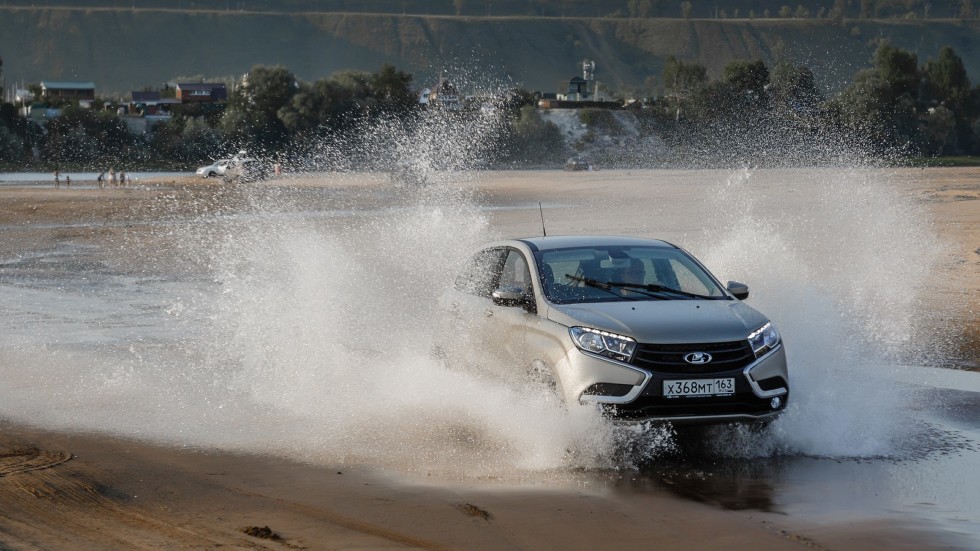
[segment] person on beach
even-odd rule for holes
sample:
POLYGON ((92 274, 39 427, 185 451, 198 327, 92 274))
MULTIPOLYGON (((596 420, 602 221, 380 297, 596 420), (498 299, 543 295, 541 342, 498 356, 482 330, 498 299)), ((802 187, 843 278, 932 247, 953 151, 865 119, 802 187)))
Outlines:
POLYGON ((109 168, 109 182, 111 187, 116 187, 117 182, 116 178, 116 174, 113 168, 109 168))
POLYGON ((67 188, 70 189, 71 183, 70 175, 66 175, 66 177, 65 179, 67 188))
POLYGON ((119 174, 119 183, 120 187, 124 187, 126 184, 126 175, 124 171, 120 171, 119 174))
POLYGON ((55 185, 56 189, 61 187, 60 186, 60 172, 56 169, 54 172, 54 177, 55 185))
POLYGON ((104 171, 99 174, 97 178, 98 186, 99 190, 104 189, 105 183, 105 173, 104 171))

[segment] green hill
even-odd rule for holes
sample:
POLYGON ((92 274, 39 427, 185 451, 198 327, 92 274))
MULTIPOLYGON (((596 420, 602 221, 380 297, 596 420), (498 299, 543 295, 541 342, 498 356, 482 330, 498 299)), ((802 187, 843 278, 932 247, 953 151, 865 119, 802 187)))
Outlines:
POLYGON ((782 59, 808 65, 830 92, 846 84, 857 70, 868 65, 877 40, 884 39, 918 54, 920 65, 948 44, 961 56, 974 83, 980 81, 980 23, 953 21, 848 20, 843 23, 811 19, 706 19, 702 20, 602 18, 415 16, 411 15, 275 13, 149 9, 0 8, 0 55, 8 88, 16 82, 34 83, 44 80, 94 81, 99 95, 110 96, 161 84, 180 75, 228 76, 244 74, 254 65, 284 65, 304 80, 313 80, 343 69, 376 70, 385 61, 414 74, 419 86, 428 84, 441 71, 455 79, 479 84, 511 80, 532 90, 556 91, 559 82, 579 74, 582 59, 594 59, 598 65, 597 78, 614 90, 642 90, 649 76, 659 77, 667 56, 704 63, 715 76, 729 60, 741 58, 782 59))

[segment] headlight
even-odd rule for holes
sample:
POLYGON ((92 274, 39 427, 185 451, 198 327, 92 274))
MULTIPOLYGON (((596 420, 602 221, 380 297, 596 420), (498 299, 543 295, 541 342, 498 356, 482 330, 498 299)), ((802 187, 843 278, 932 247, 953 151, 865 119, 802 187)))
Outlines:
POLYGON ((770 321, 768 322, 757 330, 748 335, 748 340, 752 347, 756 357, 760 357, 774 348, 780 343, 780 337, 777 331, 770 321))
POLYGON ((568 330, 573 341, 581 350, 622 361, 628 361, 632 356, 636 346, 636 341, 632 338, 594 329, 582 327, 573 327, 568 330))

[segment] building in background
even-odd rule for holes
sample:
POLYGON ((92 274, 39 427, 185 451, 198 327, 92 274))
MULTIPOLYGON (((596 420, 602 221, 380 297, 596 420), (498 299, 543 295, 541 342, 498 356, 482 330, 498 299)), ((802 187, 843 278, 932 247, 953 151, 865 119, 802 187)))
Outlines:
POLYGON ((48 100, 57 98, 73 100, 83 104, 87 103, 89 107, 95 98, 95 84, 92 82, 71 82, 43 81, 40 83, 41 91, 41 97, 48 100))
POLYGON ((176 98, 183 103, 219 103, 226 102, 228 98, 228 94, 227 89, 224 83, 177 83, 176 88, 176 98))

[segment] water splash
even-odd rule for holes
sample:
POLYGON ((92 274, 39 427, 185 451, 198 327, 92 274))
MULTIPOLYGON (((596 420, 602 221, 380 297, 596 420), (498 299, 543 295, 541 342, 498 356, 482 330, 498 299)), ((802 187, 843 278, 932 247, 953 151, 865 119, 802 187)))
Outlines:
POLYGON ((572 467, 616 467, 616 433, 594 408, 544 400, 537 390, 447 369, 432 353, 434 329, 439 325, 437 299, 451 285, 459 264, 479 245, 496 237, 485 215, 458 183, 485 159, 497 117, 480 115, 486 125, 460 125, 452 114, 435 113, 415 127, 383 121, 358 138, 375 151, 391 150, 399 160, 409 154, 425 176, 423 183, 388 182, 384 174, 373 180, 363 178, 356 183, 386 205, 378 209, 348 211, 342 217, 281 216, 296 199, 272 192, 250 195, 248 220, 222 220, 202 253, 210 258, 220 289, 201 316, 211 320, 204 341, 216 343, 207 363, 223 367, 215 380, 226 388, 219 394, 237 410, 259 408, 263 425, 280 418, 275 447, 320 461, 356 461, 407 469, 481 476, 572 467))
POLYGON ((724 238, 706 245, 706 262, 717 271, 753 282, 754 293, 750 301, 770 316, 784 336, 791 366, 792 405, 767 433, 739 430, 715 433, 716 449, 738 456, 795 453, 849 457, 866 457, 899 454, 910 427, 910 390, 894 383, 889 373, 898 364, 921 361, 927 357, 946 357, 951 343, 923 337, 936 329, 923 322, 922 291, 942 255, 942 246, 928 228, 928 216, 901 190, 898 172, 856 167, 776 172, 735 171, 714 197, 714 208, 721 214, 724 238), (805 201, 772 209, 768 189, 790 185, 806 187, 805 201), (778 179, 794 171, 793 184, 778 179))
MULTIPOLYGON (((574 468, 629 468, 675 450, 675 434, 667 427, 614 427, 589 407, 560 406, 532 390, 446 370, 430 353, 438 296, 451 282, 457 266, 470 249, 499 236, 477 200, 459 184, 488 162, 502 120, 489 110, 463 123, 453 113, 431 112, 414 121, 377 120, 350 138, 361 153, 356 163, 343 154, 352 144, 317 143, 307 166, 332 173, 316 186, 243 187, 214 194, 189 207, 177 196, 162 199, 157 212, 174 212, 167 225, 138 227, 112 256, 132 256, 148 270, 120 274, 106 266, 67 270, 78 281, 102 281, 93 293, 70 291, 70 282, 49 292, 67 313, 24 308, 25 315, 42 316, 58 336, 37 347, 29 335, 5 336, 3 364, 29 367, 6 373, 3 390, 3 414, 48 426, 103 430, 173 443, 283 454, 319 462, 362 462, 408 470, 480 476, 574 468), (399 163, 407 163, 424 177, 415 183, 389 179, 399 163), (352 172, 359 162, 376 169, 377 173, 352 172)), ((845 158, 845 168, 774 171, 736 169, 708 188, 700 207, 714 214, 698 253, 714 272, 752 283, 752 302, 775 321, 788 344, 793 392, 790 410, 766 432, 721 427, 706 439, 717 453, 729 456, 802 454, 853 457, 892 455, 908 433, 902 413, 908 398, 888 376, 886 366, 943 351, 919 320, 921 290, 940 251, 923 214, 890 180, 894 175, 845 158), (790 185, 808 187, 799 204, 773 206, 769 189, 790 185)), ((582 231, 604 232, 589 220, 582 231)), ((598 198, 589 207, 607 208, 598 198)))

